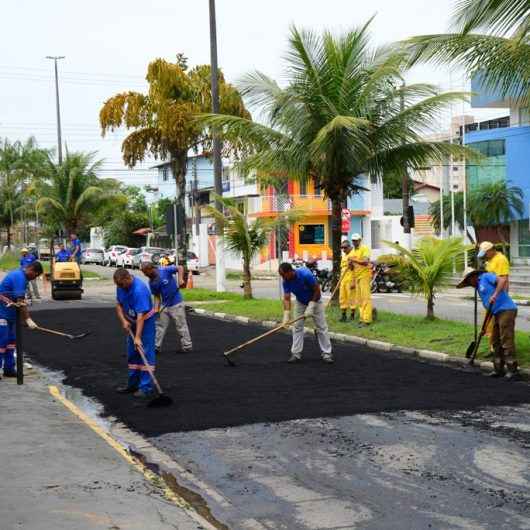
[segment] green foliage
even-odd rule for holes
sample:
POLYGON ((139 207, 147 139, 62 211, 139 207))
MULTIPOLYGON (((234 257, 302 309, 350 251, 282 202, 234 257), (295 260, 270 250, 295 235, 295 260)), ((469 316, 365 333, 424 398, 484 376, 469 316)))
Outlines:
POLYGON ((385 242, 390 246, 398 251, 404 259, 400 267, 400 271, 411 292, 423 295, 427 303, 427 319, 434 319, 434 300, 437 293, 450 285, 454 263, 458 266, 462 267, 465 247, 461 238, 438 239, 431 237, 427 237, 420 240, 416 248, 411 251, 395 243, 385 242))
POLYGON ((143 212, 137 212, 129 210, 125 210, 119 215, 114 217, 111 221, 105 228, 105 243, 106 247, 117 244, 133 247, 139 247, 145 243, 145 236, 137 236, 133 234, 135 230, 149 226, 149 219, 147 214, 143 212))
MULTIPOLYGON (((402 173, 407 168, 418 168, 433 160, 443 160, 451 153, 457 156, 463 152, 460 146, 439 142, 426 142, 422 138, 428 124, 437 122, 440 112, 452 102, 463 100, 463 93, 438 93, 435 87, 427 84, 401 85, 407 66, 407 57, 388 48, 374 49, 370 44, 370 22, 361 27, 336 36, 328 31, 321 34, 291 28, 286 59, 286 69, 282 86, 259 71, 247 75, 240 86, 249 103, 261 112, 262 121, 257 123, 243 117, 209 115, 200 117, 200 122, 220 128, 225 140, 245 145, 250 153, 238 165, 241 172, 246 175, 256 171, 261 175, 304 180, 312 178, 332 201, 334 219, 340 219, 342 205, 349 195, 359 190, 359 177, 367 173, 373 180, 394 173, 402 173)), ((335 272, 340 269, 340 223, 336 222, 333 231, 333 259, 335 272)))
MULTIPOLYGON (((401 199, 403 195, 402 192, 403 175, 403 171, 391 171, 383 176, 384 184, 384 197, 390 199, 401 199)), ((411 178, 409 176, 408 181, 409 190, 414 190, 414 184, 411 178)))

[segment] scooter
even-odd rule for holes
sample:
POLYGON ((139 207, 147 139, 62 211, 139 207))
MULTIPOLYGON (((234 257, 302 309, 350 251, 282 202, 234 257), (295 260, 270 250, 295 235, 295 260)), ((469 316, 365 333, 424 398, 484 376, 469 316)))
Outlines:
POLYGON ((403 287, 398 275, 397 271, 393 270, 394 266, 386 264, 375 264, 371 282, 371 293, 380 292, 385 292, 390 293, 396 291, 399 293, 402 292, 403 287))

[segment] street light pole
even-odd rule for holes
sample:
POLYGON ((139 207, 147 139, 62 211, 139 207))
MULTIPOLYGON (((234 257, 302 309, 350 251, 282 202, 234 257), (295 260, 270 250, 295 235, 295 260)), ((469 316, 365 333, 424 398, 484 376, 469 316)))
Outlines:
MULTIPOLYGON (((411 223, 410 214, 410 200, 409 177, 407 165, 404 166, 402 180, 402 199, 403 217, 404 247, 409 251, 412 247, 411 223)), ((402 93, 400 97, 400 109, 402 113, 404 110, 404 94, 402 93)), ((405 88, 405 82, 404 81, 401 88, 405 88)))
MULTIPOLYGON (((210 43, 211 59, 211 80, 212 114, 218 114, 220 109, 219 101, 218 80, 217 43, 216 23, 215 0, 209 0, 210 43)), ((225 265, 223 227, 218 223, 216 223, 216 290, 219 292, 225 292, 225 265)), ((218 133, 213 129, 213 146, 214 186, 215 192, 219 198, 222 196, 222 175, 221 142, 218 133)), ((218 210, 222 209, 222 204, 217 198, 215 206, 218 210)))
POLYGON ((59 96, 58 73, 58 68, 57 61, 65 58, 65 56, 46 56, 46 58, 54 61, 55 80, 56 100, 57 127, 58 158, 59 165, 62 163, 62 147, 61 128, 60 105, 59 96))

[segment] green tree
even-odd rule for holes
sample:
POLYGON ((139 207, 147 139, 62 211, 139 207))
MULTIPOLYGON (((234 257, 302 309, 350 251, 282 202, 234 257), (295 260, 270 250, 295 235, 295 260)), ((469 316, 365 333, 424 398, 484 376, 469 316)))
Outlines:
POLYGON ((458 2, 452 23, 455 33, 416 36, 404 43, 411 54, 412 63, 419 61, 427 61, 465 68, 471 76, 478 76, 483 88, 523 104, 529 104, 530 62, 530 3, 526 0, 463 0, 458 2), (470 33, 478 29, 483 33, 470 33))
POLYGON ((402 79, 406 69, 405 55, 386 49, 375 49, 370 46, 369 24, 341 35, 325 32, 321 35, 292 28, 286 60, 285 84, 279 85, 274 80, 259 72, 248 75, 240 86, 250 105, 260 109, 264 123, 257 123, 242 117, 208 115, 200 118, 203 123, 220 128, 226 141, 240 142, 253 151, 239 163, 240 172, 248 174, 255 170, 260 174, 303 180, 312 178, 332 201, 332 241, 335 279, 340 269, 341 211, 349 195, 359 191, 359 176, 366 174, 375 179, 391 172, 401 172, 426 165, 427 161, 442 160, 450 153, 462 152, 460 146, 422 140, 422 135, 429 123, 435 123, 440 111, 450 103, 463 97, 461 93, 438 94, 433 86, 425 84, 403 85, 402 79))
MULTIPOLYGON (((107 100, 100 111, 100 123, 103 135, 120 127, 125 127, 133 130, 122 143, 123 160, 129 167, 133 167, 147 156, 169 160, 176 183, 176 195, 179 205, 184 208, 186 176, 188 152, 199 147, 208 150, 211 144, 211 131, 200 126, 192 119, 194 115, 211 110, 210 67, 204 64, 188 70, 186 58, 180 54, 174 64, 158 58, 149 64, 146 79, 150 87, 147 94, 130 91, 118 94, 107 100)), ((249 116, 239 93, 226 81, 220 71, 219 78, 220 108, 222 113, 245 117, 249 116)), ((179 237, 179 255, 184 265, 187 246, 187 237, 185 231, 179 237)))
POLYGON ((39 212, 43 214, 45 221, 53 231, 63 228, 69 232, 76 232, 85 225, 95 209, 99 208, 113 191, 103 181, 97 177, 97 173, 103 161, 94 161, 95 153, 67 153, 62 164, 57 163, 50 158, 47 165, 47 173, 45 178, 38 188, 39 199, 36 205, 39 212))
POLYGON ((395 243, 386 241, 386 244, 396 249, 403 258, 399 268, 405 282, 409 287, 412 293, 423 295, 427 303, 427 310, 426 319, 434 320, 434 307, 436 295, 445 288, 450 286, 454 264, 461 266, 463 263, 465 246, 460 238, 437 239, 432 237, 427 237, 420 240, 415 249, 411 251, 395 243))
MULTIPOLYGON (((388 199, 399 199, 403 197, 402 191, 403 171, 391 171, 383 176, 384 184, 384 197, 388 199)), ((408 190, 414 190, 414 184, 410 177, 408 179, 408 190)))
POLYGON ((250 222, 245 214, 233 200, 215 196, 215 199, 221 202, 223 209, 219 210, 212 206, 208 207, 208 212, 223 229, 227 249, 243 259, 243 272, 244 298, 253 299, 251 280, 251 265, 254 258, 267 243, 272 233, 277 229, 291 223, 298 217, 298 213, 294 211, 283 213, 275 219, 258 218, 250 222))
POLYGON ((109 223, 105 227, 105 246, 109 246, 118 244, 133 247, 137 247, 143 245, 146 237, 134 235, 133 231, 149 226, 149 219, 147 213, 128 210, 124 210, 118 215, 113 217, 109 223))

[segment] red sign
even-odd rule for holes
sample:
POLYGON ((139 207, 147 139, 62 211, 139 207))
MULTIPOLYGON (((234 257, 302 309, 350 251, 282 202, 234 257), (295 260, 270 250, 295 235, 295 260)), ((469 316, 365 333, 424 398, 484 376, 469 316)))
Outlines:
POLYGON ((341 233, 344 234, 348 234, 350 230, 351 226, 351 213, 349 209, 344 209, 342 210, 341 221, 341 233))

